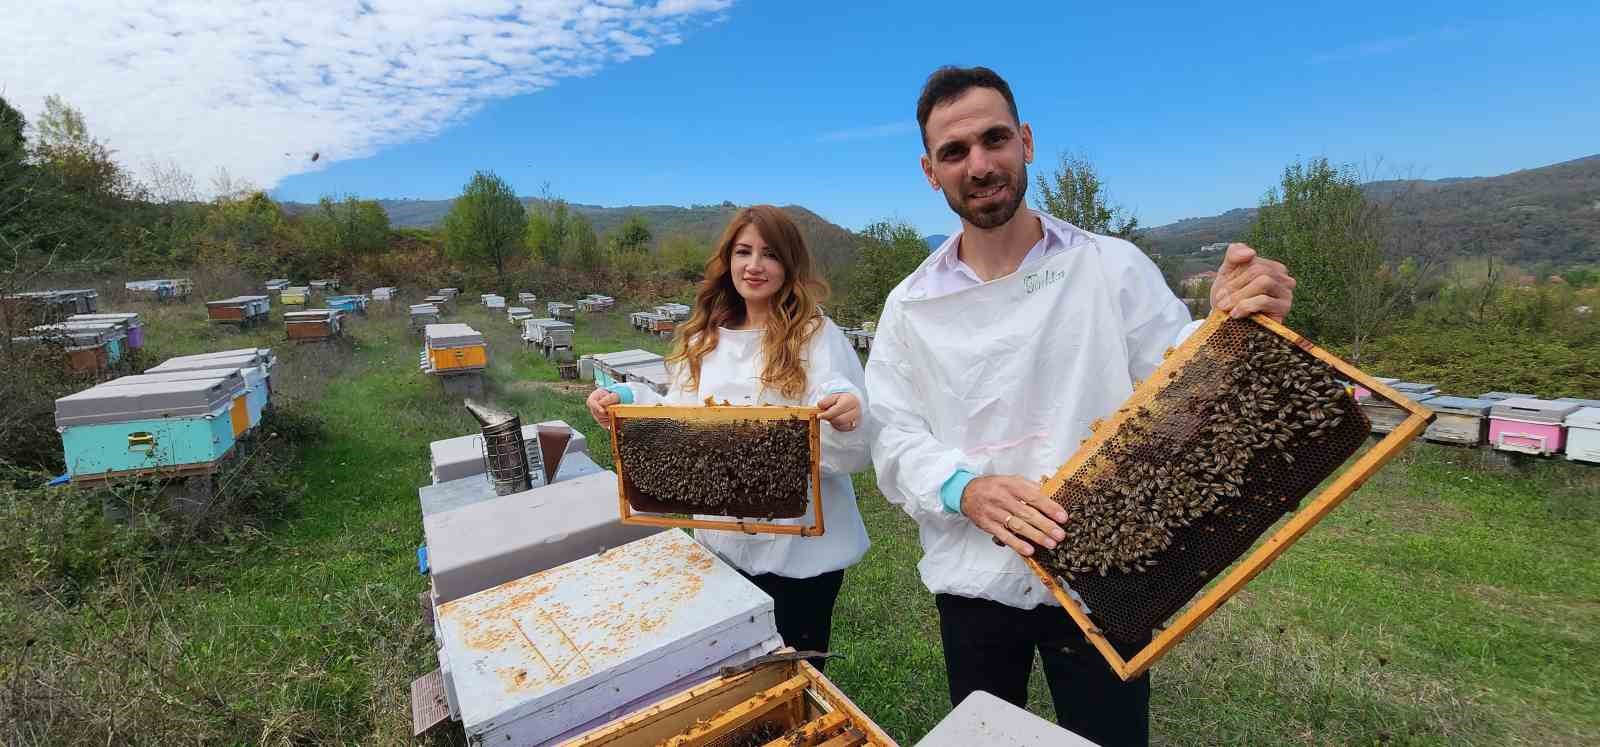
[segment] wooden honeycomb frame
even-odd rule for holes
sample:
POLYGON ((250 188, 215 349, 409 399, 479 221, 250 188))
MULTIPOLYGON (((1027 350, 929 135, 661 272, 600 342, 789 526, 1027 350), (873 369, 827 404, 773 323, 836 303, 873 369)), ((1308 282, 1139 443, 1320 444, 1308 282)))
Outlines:
POLYGON ((667 698, 565 742, 561 747, 620 747, 626 745, 656 744, 674 747, 705 747, 726 742, 730 735, 759 721, 776 720, 794 731, 769 743, 768 747, 793 747, 799 745, 854 747, 895 747, 899 746, 828 679, 806 661, 771 663, 747 672, 718 677, 667 698))
POLYGON ((620 518, 623 524, 736 531, 752 533, 810 536, 822 536, 825 530, 820 467, 820 409, 815 407, 709 405, 701 406, 643 405, 619 405, 610 406, 613 461, 617 473, 620 518), (773 523, 768 521, 749 521, 732 517, 726 520, 710 520, 651 513, 639 513, 632 507, 620 447, 621 422, 630 418, 669 418, 689 423, 712 423, 757 420, 783 421, 797 418, 808 422, 810 447, 811 525, 773 523))
MULTIPOLYGON (((1251 320, 1337 370, 1345 379, 1395 403, 1408 414, 1402 422, 1297 510, 1185 608, 1143 648, 1126 660, 1048 570, 1031 556, 1023 558, 1121 679, 1128 681, 1141 675, 1276 559, 1427 428, 1435 417, 1430 411, 1272 319, 1256 314, 1251 320)), ((1082 465, 1095 455, 1141 407, 1155 399, 1229 318, 1223 312, 1213 312, 1198 330, 1167 356, 1155 373, 1141 383, 1117 411, 1098 425, 1065 465, 1043 482, 1042 495, 1053 496, 1082 465)))

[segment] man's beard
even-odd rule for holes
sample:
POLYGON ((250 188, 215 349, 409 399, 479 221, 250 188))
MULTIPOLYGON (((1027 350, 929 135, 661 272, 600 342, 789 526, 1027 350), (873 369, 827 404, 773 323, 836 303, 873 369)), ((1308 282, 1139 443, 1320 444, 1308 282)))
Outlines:
POLYGON ((969 208, 965 203, 962 194, 968 191, 993 186, 1004 177, 1005 172, 997 171, 991 178, 980 184, 962 184, 959 192, 953 194, 947 189, 944 193, 950 208, 969 224, 980 229, 991 229, 1005 224, 1011 220, 1023 203, 1027 186, 1026 166, 1024 165, 1010 184, 1011 199, 1003 203, 993 204, 980 209, 969 208))

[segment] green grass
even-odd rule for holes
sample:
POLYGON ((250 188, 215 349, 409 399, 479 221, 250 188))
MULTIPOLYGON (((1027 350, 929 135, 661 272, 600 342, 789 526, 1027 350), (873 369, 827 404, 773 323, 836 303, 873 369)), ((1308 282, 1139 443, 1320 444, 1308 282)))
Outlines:
MULTIPOLYGON (((11 586, 0 599, 0 631, 37 639, 31 658, 0 658, 0 719, 8 692, 20 687, 82 720, 40 719, 0 726, 9 743, 404 744, 409 738, 408 683, 436 665, 415 597, 426 586, 414 563, 422 532, 415 488, 428 480, 427 443, 475 429, 462 407, 416 370, 417 341, 399 314, 377 312, 352 324, 351 340, 332 346, 287 346, 277 325, 244 335, 204 328, 191 306, 173 306, 151 323, 153 351, 171 353, 261 344, 278 348, 293 406, 315 410, 326 434, 303 452, 294 478, 304 488, 290 519, 206 549, 117 565, 70 603, 11 586)), ((1496 469, 1474 452, 1417 445, 1381 473, 1154 669, 1154 741, 1160 744, 1250 743, 1583 744, 1600 732, 1600 558, 1600 470, 1560 462, 1496 469)), ((874 548, 849 572, 836 614, 831 678, 890 733, 910 745, 949 710, 933 602, 916 575, 919 549, 914 525, 861 474, 854 481, 874 548)), ((520 347, 515 327, 464 298, 448 320, 469 322, 490 336, 490 400, 532 419, 561 418, 585 431, 597 461, 609 464, 606 435, 586 416, 582 389, 558 382, 553 367, 520 347)), ((665 342, 633 332, 622 310, 578 318, 579 353, 640 347, 663 351, 665 342)), ((1031 706, 1049 716, 1048 698, 1036 674, 1031 706)))

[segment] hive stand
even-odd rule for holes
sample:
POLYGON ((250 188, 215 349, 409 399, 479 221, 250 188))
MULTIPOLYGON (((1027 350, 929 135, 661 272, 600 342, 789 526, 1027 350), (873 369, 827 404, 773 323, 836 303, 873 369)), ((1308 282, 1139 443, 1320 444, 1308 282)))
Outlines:
POLYGON ((440 380, 443 392, 453 397, 482 397, 484 390, 484 380, 481 371, 463 374, 443 375, 435 376, 440 380))
MULTIPOLYGON (((1251 320, 1330 366, 1348 380, 1394 402, 1407 412, 1405 419, 1316 494, 1311 496, 1278 527, 1176 616, 1143 648, 1126 660, 1050 571, 1030 556, 1025 561, 1122 680, 1129 681, 1141 675, 1268 566, 1409 443, 1422 434, 1433 419, 1432 413, 1389 387, 1272 319, 1257 314, 1251 320)), ((1166 358, 1117 411, 1099 426, 1061 469, 1043 482, 1042 495, 1052 496, 1119 431, 1120 427, 1161 393, 1229 318, 1222 312, 1213 312, 1204 324, 1166 358)))
MULTIPOLYGON (((624 524, 737 531, 753 534, 779 534, 821 537, 825 531, 820 469, 820 410, 815 407, 759 406, 715 406, 614 405, 610 408, 613 454, 617 475, 620 518, 624 524), (809 422, 811 502, 813 522, 810 526, 782 524, 731 517, 725 520, 710 520, 660 513, 636 513, 635 504, 646 501, 628 481, 620 447, 621 422, 631 418, 667 418, 693 424, 708 424, 755 420, 779 421, 800 418, 809 422)), ((698 512, 703 516, 712 512, 698 512)))

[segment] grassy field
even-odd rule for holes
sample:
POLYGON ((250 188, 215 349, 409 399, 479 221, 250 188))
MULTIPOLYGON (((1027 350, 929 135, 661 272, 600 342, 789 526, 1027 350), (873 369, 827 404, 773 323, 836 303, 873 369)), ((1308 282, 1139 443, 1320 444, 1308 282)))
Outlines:
MULTIPOLYGON (((210 542, 153 551, 147 543, 117 549, 135 530, 98 528, 95 511, 71 518, 72 533, 28 534, 23 526, 0 526, 0 533, 29 535, 0 550, 26 554, 0 592, 0 630, 7 638, 0 671, 0 733, 5 744, 406 744, 409 737, 408 683, 436 665, 415 597, 425 584, 414 563, 422 532, 415 488, 428 480, 427 442, 475 430, 465 411, 416 370, 417 343, 400 315, 379 312, 353 323, 350 339, 334 345, 289 347, 275 325, 248 334, 205 328, 198 303, 150 311, 149 335, 156 355, 271 344, 283 356, 277 378, 281 406, 317 425, 289 475, 295 497, 285 517, 210 542), (86 536, 104 546, 92 568, 44 581, 86 536)), ((1558 462, 1498 468, 1475 452, 1423 445, 1411 448, 1154 669, 1154 741, 1160 744, 1593 744, 1600 732, 1600 470, 1558 462)), ((849 571, 837 612, 830 676, 893 736, 912 744, 949 710, 933 603, 916 576, 916 529, 862 474, 855 483, 874 546, 865 561, 849 571)), ((467 321, 489 335, 492 354, 488 399, 532 419, 562 418, 583 430, 594 447, 608 442, 582 408, 584 387, 557 382, 554 368, 520 348, 514 327, 464 298, 450 320, 467 321)), ((622 311, 578 319, 580 353, 665 345, 630 329, 622 311)), ((0 523, 33 520, 40 494, 11 492, 0 507, 0 523)), ((1051 714, 1042 682, 1034 682, 1034 711, 1051 714)), ((605 448, 591 448, 597 462, 610 463, 605 448)))

